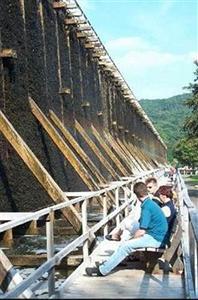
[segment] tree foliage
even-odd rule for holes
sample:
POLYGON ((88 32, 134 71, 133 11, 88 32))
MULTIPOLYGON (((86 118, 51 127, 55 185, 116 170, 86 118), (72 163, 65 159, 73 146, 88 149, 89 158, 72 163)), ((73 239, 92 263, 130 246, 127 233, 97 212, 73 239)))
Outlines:
POLYGON ((191 110, 191 114, 186 118, 184 125, 184 129, 187 134, 188 137, 191 138, 198 138, 198 61, 195 61, 196 69, 195 73, 194 71, 195 76, 194 83, 190 83, 188 87, 185 87, 192 92, 192 97, 188 99, 187 100, 185 103, 191 110))
POLYGON ((182 138, 177 144, 174 150, 174 157, 177 158, 178 162, 183 166, 187 165, 193 168, 198 165, 198 157, 197 153, 198 145, 198 138, 188 139, 190 138, 182 138))
POLYGON ((185 120, 183 127, 184 132, 186 133, 186 137, 178 142, 174 150, 174 155, 178 160, 181 164, 191 166, 193 167, 198 166, 198 62, 196 61, 195 60, 196 70, 194 73, 195 75, 194 83, 190 83, 188 87, 186 88, 191 91, 192 95, 190 98, 185 101, 185 105, 189 107, 191 112, 185 120))
POLYGON ((168 158, 169 162, 173 162, 173 150, 177 142, 182 138, 184 138, 185 135, 182 129, 185 118, 190 114, 190 110, 185 104, 186 100, 191 96, 190 92, 185 94, 179 95, 164 99, 157 99, 153 100, 145 99, 140 100, 140 103, 146 113, 151 120, 156 129, 159 133, 163 140, 166 144, 168 149, 168 158))

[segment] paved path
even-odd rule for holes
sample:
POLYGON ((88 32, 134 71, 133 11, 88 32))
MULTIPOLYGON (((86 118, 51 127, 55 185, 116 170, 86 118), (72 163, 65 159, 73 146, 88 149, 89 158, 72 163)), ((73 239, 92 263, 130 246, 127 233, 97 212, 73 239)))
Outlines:
POLYGON ((198 184, 196 183, 191 181, 190 178, 184 176, 183 178, 184 178, 186 185, 188 189, 188 193, 190 198, 194 204, 197 209, 198 209, 198 184))

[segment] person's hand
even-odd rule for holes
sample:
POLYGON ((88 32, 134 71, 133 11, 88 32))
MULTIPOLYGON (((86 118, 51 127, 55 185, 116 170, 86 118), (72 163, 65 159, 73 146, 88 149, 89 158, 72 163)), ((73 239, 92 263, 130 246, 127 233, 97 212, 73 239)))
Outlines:
POLYGON ((143 236, 146 232, 146 231, 142 229, 139 229, 135 232, 134 237, 135 238, 137 238, 143 236))

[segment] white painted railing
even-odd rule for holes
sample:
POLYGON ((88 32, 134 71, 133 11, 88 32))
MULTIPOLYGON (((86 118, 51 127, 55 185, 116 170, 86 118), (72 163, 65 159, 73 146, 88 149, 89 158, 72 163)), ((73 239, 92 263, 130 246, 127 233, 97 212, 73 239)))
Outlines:
MULTIPOLYGON (((83 261, 85 262, 89 257, 88 240, 93 240, 97 231, 103 227, 104 235, 106 235, 108 231, 108 222, 116 217, 116 225, 118 225, 120 221, 120 214, 124 212, 127 217, 128 213, 129 204, 132 209, 136 201, 132 191, 134 182, 140 180, 144 180, 149 176, 155 176, 158 178, 164 174, 164 169, 156 169, 154 170, 145 172, 138 176, 134 177, 121 178, 121 181, 111 182, 107 188, 92 192, 81 192, 82 196, 73 199, 69 201, 58 204, 38 211, 33 213, 28 213, 26 216, 16 220, 12 220, 0 225, 0 233, 31 221, 40 219, 39 218, 47 215, 46 222, 47 254, 47 261, 39 267, 30 275, 20 283, 12 290, 0 296, 1 299, 19 298, 22 293, 39 279, 44 273, 48 272, 48 296, 52 298, 55 294, 55 281, 54 274, 55 266, 60 264, 61 260, 79 246, 83 246, 83 261), (53 230, 54 218, 54 212, 63 208, 66 208, 78 203, 82 203, 82 234, 56 254, 54 254, 54 234, 53 230), (89 200, 94 197, 102 197, 103 201, 103 219, 90 228, 87 226, 87 208, 89 200), (115 206, 113 211, 109 215, 107 212, 107 195, 109 191, 114 192, 115 198, 115 206), (122 201, 120 201, 121 192, 122 192, 122 201)), ((74 193, 69 195, 74 197, 75 193, 74 193)))
POLYGON ((184 274, 185 286, 186 298, 193 299, 198 299, 198 211, 190 199, 188 193, 186 186, 180 172, 177 177, 177 185, 180 205, 179 206, 181 216, 182 226, 182 245, 184 268, 184 274))

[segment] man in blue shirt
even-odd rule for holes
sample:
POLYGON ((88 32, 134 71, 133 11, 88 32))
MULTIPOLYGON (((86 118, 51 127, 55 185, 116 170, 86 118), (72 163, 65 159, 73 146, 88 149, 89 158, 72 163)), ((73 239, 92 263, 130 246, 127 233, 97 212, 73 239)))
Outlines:
POLYGON ((96 267, 92 268, 86 268, 86 272, 89 277, 95 275, 100 276, 104 276, 111 272, 114 268, 122 262, 127 256, 136 251, 136 249, 146 247, 153 247, 158 248, 162 245, 168 229, 168 226, 166 218, 160 207, 149 197, 146 185, 142 182, 138 182, 134 184, 133 190, 137 197, 141 202, 140 226, 132 239, 122 242, 116 251, 110 256, 108 260, 96 267))

